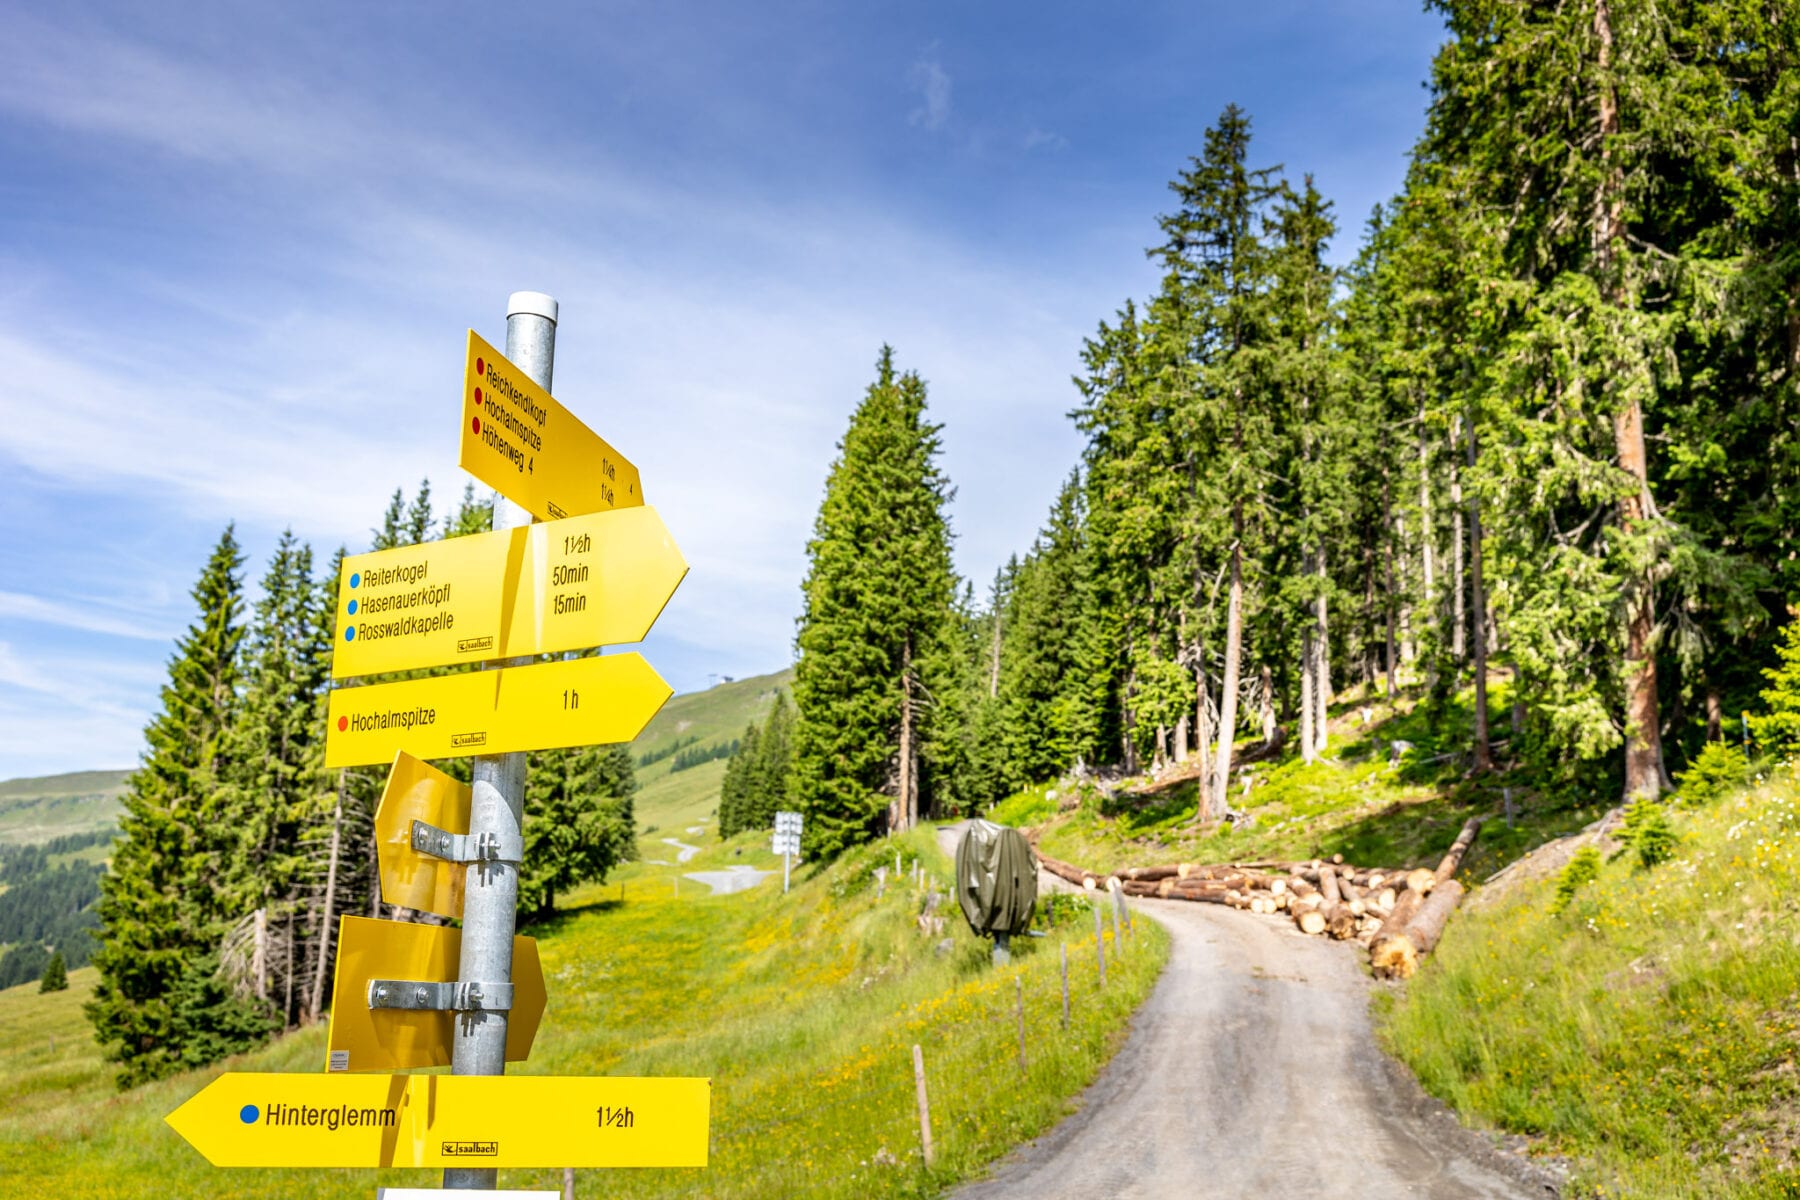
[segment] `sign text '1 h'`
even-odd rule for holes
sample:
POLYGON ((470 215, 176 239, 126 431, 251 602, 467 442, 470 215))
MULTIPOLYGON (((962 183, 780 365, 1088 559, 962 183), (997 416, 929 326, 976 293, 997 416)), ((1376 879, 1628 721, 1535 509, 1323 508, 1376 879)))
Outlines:
POLYGON ((705 1167, 708 1155, 711 1080, 701 1078, 389 1075, 348 1076, 229 1072, 217 1078, 164 1119, 216 1167, 505 1167, 705 1167))
POLYGON ((638 469, 572 414, 545 390, 471 330, 466 359, 460 467, 544 521, 643 504, 638 469))
POLYGON ((331 670, 340 679, 642 641, 687 571, 687 565, 655 509, 643 506, 400 547, 344 558, 339 581, 338 637, 331 670))
POLYGON ((399 750, 428 759, 629 742, 638 735, 673 691, 639 654, 627 653, 494 670, 464 673, 333 690, 329 695, 325 766, 334 767, 389 762, 399 750))

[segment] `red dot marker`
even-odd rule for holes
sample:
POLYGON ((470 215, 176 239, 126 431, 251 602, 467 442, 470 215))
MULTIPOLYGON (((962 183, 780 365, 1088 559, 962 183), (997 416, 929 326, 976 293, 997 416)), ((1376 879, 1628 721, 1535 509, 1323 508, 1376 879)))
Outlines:
POLYGON ((339 731, 342 732, 346 732, 349 724, 347 716, 340 716, 339 720, 337 724, 339 731))
POLYGON ((478 386, 474 391, 474 402, 479 406, 483 401, 483 394, 481 389, 478 386))
POLYGON ((478 357, 476 364, 477 375, 485 376, 485 364, 482 358, 478 357))
POLYGON ((478 435, 480 433, 481 425, 478 417, 472 420, 473 432, 478 435))

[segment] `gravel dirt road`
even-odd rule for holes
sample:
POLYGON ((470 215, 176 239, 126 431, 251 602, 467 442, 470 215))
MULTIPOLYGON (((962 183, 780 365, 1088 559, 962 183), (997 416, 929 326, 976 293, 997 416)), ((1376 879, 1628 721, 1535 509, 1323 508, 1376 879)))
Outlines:
MULTIPOLYGON (((1557 1177, 1464 1128, 1375 1045, 1367 1009, 1372 984, 1350 946, 1290 930, 1276 920, 1216 905, 1146 899, 1133 907, 1167 926, 1174 943, 1165 973, 1135 1019, 1125 1046, 1080 1099, 1078 1110, 1049 1133, 1001 1160, 990 1177, 953 1192, 954 1200, 1123 1200, 1217 1194, 1418 1197, 1465 1200, 1556 1196, 1557 1177)), ((953 855, 957 829, 939 831, 953 855)), ((1040 890, 1067 885, 1041 873, 1040 890)))

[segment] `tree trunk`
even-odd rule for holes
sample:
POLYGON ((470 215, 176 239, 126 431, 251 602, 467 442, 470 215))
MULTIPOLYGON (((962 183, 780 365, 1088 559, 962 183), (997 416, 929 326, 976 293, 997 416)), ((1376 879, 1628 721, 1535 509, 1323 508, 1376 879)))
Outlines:
POLYGON ((1212 794, 1213 764, 1212 750, 1214 709, 1211 698, 1209 678, 1203 669, 1196 668, 1195 745, 1201 768, 1198 792, 1200 799, 1198 816, 1204 820, 1210 812, 1210 798, 1212 794))
POLYGON ((339 769, 337 798, 329 847, 328 869, 323 904, 323 913, 315 973, 309 1006, 311 1018, 316 1019, 322 1011, 325 985, 329 970, 332 941, 335 931, 333 923, 336 894, 345 780, 344 770, 339 769))
POLYGON ((1274 681, 1271 667, 1266 663, 1261 667, 1260 682, 1260 715, 1263 732, 1263 743, 1266 748, 1275 744, 1277 723, 1273 697, 1274 681))
POLYGON ((1453 660, 1459 669, 1466 660, 1467 650, 1466 571, 1464 511, 1460 470, 1452 454, 1450 465, 1451 475, 1450 479, 1452 530, 1452 576, 1450 584, 1452 595, 1451 651, 1453 660))
POLYGON ((1227 808, 1227 792, 1230 778, 1239 678, 1242 635, 1242 584, 1241 563, 1242 501, 1233 504, 1234 541, 1230 553, 1230 578, 1228 600, 1227 635, 1215 771, 1210 819, 1222 818, 1227 808))
POLYGON ((899 745, 899 781, 896 816, 898 823, 896 833, 911 829, 915 813, 913 805, 912 752, 913 730, 911 652, 911 640, 907 637, 902 648, 902 697, 899 745))
POLYGON ((1424 404, 1421 400, 1418 409, 1417 453, 1419 466, 1419 503, 1421 518, 1421 535, 1420 539, 1422 584, 1424 612, 1428 615, 1428 624, 1436 626, 1434 554, 1434 529, 1429 482, 1429 458, 1424 404))
POLYGON ((1705 695, 1706 727, 1706 741, 1717 742, 1722 740, 1723 717, 1722 708, 1722 697, 1716 686, 1709 683, 1705 695))
POLYGON ((1384 659, 1387 698, 1391 701, 1397 697, 1396 629, 1396 608, 1397 594, 1394 565, 1395 557, 1395 524, 1391 501, 1391 493, 1387 472, 1384 467, 1382 496, 1383 504, 1386 595, 1383 604, 1385 623, 1385 642, 1384 659))
MULTIPOLYGON (((1654 646, 1654 582, 1646 575, 1626 582, 1627 620, 1624 796, 1627 801, 1640 796, 1656 797, 1662 792, 1664 775, 1654 646)), ((1598 90, 1600 178, 1594 205, 1593 245, 1602 299, 1609 307, 1623 307, 1626 300, 1618 254, 1624 238, 1621 170, 1611 159, 1611 143, 1621 132, 1617 97, 1608 76, 1612 63, 1613 37, 1608 0, 1595 0, 1594 21, 1601 85, 1598 90)), ((1620 468, 1631 476, 1638 486, 1621 500, 1621 525, 1628 534, 1637 532, 1651 513, 1642 405, 1634 392, 1614 416, 1615 448, 1620 468)))
MULTIPOLYGON (((1474 704, 1473 756, 1472 769, 1476 774, 1488 773, 1492 765, 1487 706, 1487 619, 1482 567, 1482 537, 1478 497, 1471 495, 1468 501, 1468 515, 1470 546, 1469 563, 1469 586, 1473 643, 1474 704)), ((1467 460, 1472 469, 1478 456, 1474 425, 1471 420, 1468 432, 1467 460)))
POLYGON ((1317 574, 1316 595, 1314 602, 1316 644, 1314 648, 1316 673, 1314 684, 1314 693, 1317 727, 1314 741, 1315 751, 1322 753, 1328 742, 1329 703, 1331 699, 1330 664, 1326 559, 1322 541, 1314 556, 1314 566, 1317 574))
POLYGON ((290 911, 286 922, 285 947, 284 995, 283 1012, 283 1029, 291 1029, 296 1024, 294 1004, 295 996, 295 978, 296 974, 294 958, 295 941, 294 934, 294 914, 290 911))
POLYGON ((1313 631, 1308 629, 1303 632, 1300 672, 1300 751, 1303 761, 1309 764, 1315 761, 1314 734, 1315 726, 1314 703, 1314 672, 1312 660, 1315 652, 1313 631))
POLYGON ((255 993, 259 999, 268 999, 268 942, 267 909, 260 906, 253 914, 253 942, 252 975, 255 982, 255 993))
POLYGON ((1435 884, 1441 885, 1452 878, 1461 865, 1465 855, 1476 839, 1483 821, 1482 817, 1473 817, 1468 820, 1461 829, 1458 836, 1433 873, 1435 884))

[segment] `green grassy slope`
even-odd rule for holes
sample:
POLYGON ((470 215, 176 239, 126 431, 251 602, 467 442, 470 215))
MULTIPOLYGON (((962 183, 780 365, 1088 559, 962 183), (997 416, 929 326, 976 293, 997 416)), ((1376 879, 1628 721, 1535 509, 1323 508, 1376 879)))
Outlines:
POLYGON ((20 778, 0 782, 0 842, 17 844, 41 842, 66 834, 106 828, 116 823, 120 809, 118 800, 130 770, 84 771, 44 777, 20 778))
MULTIPOLYGON (((892 882, 878 900, 872 868, 896 853, 926 862, 931 888, 946 891, 950 868, 927 829, 854 852, 830 867, 798 871, 791 895, 781 895, 778 876, 747 894, 713 897, 689 881, 675 894, 672 869, 635 863, 604 886, 575 894, 570 910, 537 928, 550 999, 531 1059, 511 1071, 542 1074, 703 1075, 713 1079, 711 1163, 706 1170, 581 1171, 576 1194, 651 1197, 933 1196, 1054 1122, 1120 1042, 1130 1013, 1151 987, 1167 952, 1166 934, 1144 919, 1098 988, 1085 908, 1058 905, 1046 939, 1017 939, 1013 966, 995 971, 947 899, 941 927, 920 927, 925 888, 892 882), (912 1044, 924 1047, 938 1162, 928 1171, 920 1161, 911 1061, 912 1044), (1074 1021, 1062 1030, 1058 950, 1065 938, 1084 951, 1070 955, 1074 1021), (1018 1066, 1014 979, 1022 983, 1028 1032, 1027 1071, 1018 1066)), ((435 1171, 216 1170, 165 1127, 161 1118, 218 1073, 197 1072, 118 1095, 85 1033, 78 1007, 94 976, 83 969, 67 992, 42 997, 32 984, 0 995, 0 1194, 12 1198, 84 1196, 118 1200, 185 1195, 225 1197, 368 1197, 377 1185, 437 1186, 435 1171)), ((323 1030, 314 1027, 225 1065, 230 1069, 317 1072, 324 1057, 323 1030)), ((693 867, 776 864, 752 834, 704 853, 693 867)), ((501 1187, 557 1187, 558 1171, 502 1171, 501 1187)))
POLYGON ((1572 1196, 1769 1198, 1800 1196, 1800 846, 1800 778, 1789 768, 1705 811, 1671 813, 1680 842, 1673 859, 1646 871, 1629 852, 1608 862, 1560 915, 1551 913, 1555 875, 1521 871, 1460 915, 1385 1021, 1385 1036, 1431 1091, 1487 1124, 1536 1137, 1542 1148, 1578 1161, 1572 1196))
MULTIPOLYGON (((1016 824, 1043 824, 1041 847, 1056 857, 1099 871, 1169 861, 1217 862, 1326 857, 1341 853, 1347 862, 1370 867, 1435 866, 1468 816, 1502 813, 1509 793, 1514 804, 1514 820, 1489 820, 1464 865, 1464 881, 1483 878, 1538 844, 1580 828, 1601 815, 1612 801, 1595 793, 1541 793, 1517 773, 1469 780, 1452 749, 1471 720, 1466 697, 1433 722, 1406 696, 1397 701, 1348 699, 1332 708, 1331 738, 1322 759, 1308 766, 1293 752, 1246 764, 1251 788, 1243 790, 1244 773, 1234 774, 1228 803, 1251 820, 1205 828, 1194 821, 1198 801, 1192 765, 1157 782, 1133 779, 1106 794, 1091 784, 1077 789, 1051 784, 1014 797, 994 810, 994 819, 1016 824), (1395 755, 1395 742, 1411 746, 1395 755)), ((1490 716, 1496 731, 1506 726, 1509 701, 1504 684, 1497 679, 1490 693, 1490 716)), ((1239 743, 1239 761, 1255 752, 1255 742, 1239 743)))
MULTIPOLYGON (((694 738, 693 746, 700 749, 740 738, 746 726, 764 716, 778 691, 792 687, 792 668, 783 671, 722 684, 701 692, 683 694, 671 698, 629 749, 636 758, 694 738)), ((726 763, 722 758, 676 773, 672 755, 637 770, 640 789, 634 803, 640 829, 649 829, 658 836, 682 836, 682 830, 709 819, 717 805, 718 790, 726 763)))

